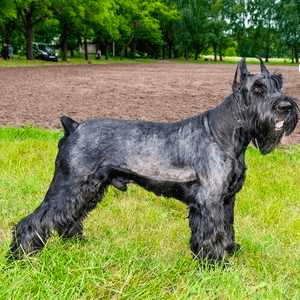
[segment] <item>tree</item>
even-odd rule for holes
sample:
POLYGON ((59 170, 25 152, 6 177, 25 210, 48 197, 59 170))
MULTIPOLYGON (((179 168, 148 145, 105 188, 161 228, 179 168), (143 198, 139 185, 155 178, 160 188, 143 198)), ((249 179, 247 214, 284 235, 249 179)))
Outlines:
POLYGON ((47 43, 52 43, 59 35, 59 29, 58 31, 59 24, 58 20, 52 17, 48 17, 44 22, 40 22, 35 28, 34 33, 34 38, 35 40, 47 43))
POLYGON ((158 20, 160 25, 160 29, 162 34, 162 55, 165 60, 165 48, 168 47, 168 57, 172 59, 172 51, 175 43, 176 33, 176 27, 179 23, 180 16, 178 11, 175 6, 171 4, 167 5, 161 1, 151 1, 148 5, 148 10, 151 16, 158 20))
POLYGON ((229 40, 226 32, 228 28, 228 24, 225 20, 224 15, 227 12, 224 12, 224 5, 222 1, 216 0, 211 1, 211 6, 209 11, 208 26, 208 32, 209 32, 208 36, 209 44, 212 46, 214 54, 214 60, 217 61, 217 56, 219 53, 220 61, 222 61, 223 52, 227 46, 229 40))
POLYGON ((120 36, 119 31, 119 18, 117 14, 117 9, 118 5, 114 2, 116 1, 109 0, 98 2, 99 8, 97 15, 95 13, 93 20, 89 19, 89 21, 94 33, 94 41, 96 44, 98 49, 104 50, 105 58, 108 59, 109 53, 109 45, 113 44, 117 40, 118 40, 120 36))
POLYGON ((117 14, 119 19, 119 27, 120 37, 119 44, 123 46, 126 57, 128 53, 128 48, 130 48, 133 56, 136 56, 137 52, 146 53, 152 56, 157 56, 158 52, 162 45, 162 34, 159 21, 155 15, 155 11, 160 3, 160 1, 150 1, 150 0, 142 2, 138 0, 118 0, 117 14))
POLYGON ((93 40, 99 45, 100 41, 105 42, 105 52, 106 58, 108 57, 107 42, 117 38, 118 34, 115 12, 116 11, 115 2, 111 0, 102 0, 101 2, 96 0, 91 0, 89 1, 81 0, 82 12, 80 19, 81 24, 80 29, 80 34, 83 40, 84 49, 85 55, 85 59, 88 59, 87 47, 87 43, 89 40, 93 40))
POLYGON ((299 1, 291 0, 282 0, 280 3, 280 12, 279 19, 280 27, 281 31, 282 41, 284 45, 291 49, 292 55, 292 62, 295 58, 296 63, 299 63, 300 36, 300 5, 299 1))
POLYGON ((99 2, 97 1, 83 1, 81 2, 82 8, 82 14, 80 15, 80 19, 81 25, 80 34, 83 39, 84 51, 85 60, 88 60, 88 40, 92 39, 94 37, 93 34, 92 24, 97 22, 97 17, 99 13, 99 2))
POLYGON ((15 29, 16 25, 16 13, 14 3, 9 0, 0 0, 0 8, 1 6, 0 15, 0 39, 1 39, 3 43, 10 44, 11 42, 11 37, 15 29))
POLYGON ((39 23, 45 20, 49 15, 48 5, 49 5, 48 1, 30 0, 15 0, 15 5, 17 14, 17 18, 25 36, 26 42, 26 53, 27 59, 32 60, 33 58, 33 51, 32 47, 33 39, 33 31, 35 26, 39 23))
POLYGON ((191 47, 194 51, 194 59, 197 60, 202 51, 207 47, 208 43, 208 22, 210 5, 209 1, 199 0, 193 0, 189 1, 181 0, 173 0, 172 2, 176 4, 176 5, 180 11, 182 22, 181 32, 184 36, 185 44, 186 49, 191 47))
POLYGON ((50 8, 52 12, 54 17, 58 20, 58 30, 60 38, 60 46, 62 53, 62 58, 65 62, 67 60, 68 40, 72 35, 74 36, 79 35, 80 27, 80 19, 82 19, 84 14, 83 8, 79 0, 51 0, 51 4, 50 8))
POLYGON ((250 1, 244 0, 223 0, 224 9, 223 10, 224 14, 224 18, 228 20, 230 24, 230 32, 234 37, 238 44, 238 52, 240 56, 244 57, 248 56, 249 52, 248 37, 247 33, 250 26, 250 17, 248 9, 248 2, 250 1))
POLYGON ((278 20, 279 2, 276 0, 267 0, 261 1, 257 0, 253 0, 249 2, 248 7, 251 23, 251 29, 254 34, 251 40, 253 41, 258 48, 257 51, 263 49, 263 53, 256 53, 256 55, 264 56, 268 62, 271 52, 272 46, 274 45, 273 41, 274 41, 278 31, 278 20))

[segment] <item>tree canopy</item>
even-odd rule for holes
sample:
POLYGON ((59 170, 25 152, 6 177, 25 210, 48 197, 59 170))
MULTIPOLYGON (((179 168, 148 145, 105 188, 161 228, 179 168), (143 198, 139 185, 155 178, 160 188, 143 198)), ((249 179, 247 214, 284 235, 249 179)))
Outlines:
POLYGON ((136 57, 142 55, 153 57, 169 58, 182 56, 197 59, 203 53, 214 54, 214 60, 221 59, 225 54, 243 56, 263 56, 267 59, 273 56, 290 56, 295 62, 299 61, 300 35, 300 0, 207 0, 90 0, 0 0, 0 43, 5 44, 12 44, 15 49, 24 53, 29 60, 33 58, 32 42, 46 42, 55 44, 61 51, 62 58, 67 60, 67 52, 72 54, 81 47, 84 51, 86 59, 88 59, 88 43, 94 43, 106 56, 112 54, 136 57))

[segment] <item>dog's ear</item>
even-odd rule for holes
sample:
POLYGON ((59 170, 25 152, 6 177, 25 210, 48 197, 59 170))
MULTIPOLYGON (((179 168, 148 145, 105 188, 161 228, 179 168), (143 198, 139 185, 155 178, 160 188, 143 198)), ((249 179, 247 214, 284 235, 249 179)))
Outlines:
POLYGON ((241 87, 245 84, 248 73, 246 62, 244 58, 242 58, 239 64, 236 69, 233 83, 232 88, 233 92, 237 92, 240 91, 241 87), (239 83, 237 80, 238 74, 239 76, 239 83))
POLYGON ((68 136, 73 132, 75 131, 79 124, 80 123, 78 123, 69 117, 62 115, 60 118, 61 122, 65 132, 65 136, 67 137, 68 136))
POLYGON ((283 86, 283 79, 281 74, 279 73, 275 73, 271 75, 271 80, 272 80, 274 84, 276 89, 280 91, 282 90, 283 86))
POLYGON ((262 58, 260 57, 258 57, 256 58, 260 60, 260 65, 261 73, 265 75, 270 76, 273 84, 277 90, 281 91, 283 87, 283 79, 281 74, 279 73, 275 73, 271 75, 269 71, 263 62, 262 58))
POLYGON ((258 56, 257 59, 259 59, 260 63, 260 69, 262 74, 268 75, 270 74, 267 68, 263 62, 262 58, 258 56))
POLYGON ((240 80, 242 84, 246 79, 249 72, 248 71, 245 58, 242 58, 239 65, 240 73, 240 80))
POLYGON ((239 66, 237 66, 235 73, 234 80, 232 86, 232 88, 233 92, 237 92, 239 89, 239 83, 237 81, 237 75, 239 66))

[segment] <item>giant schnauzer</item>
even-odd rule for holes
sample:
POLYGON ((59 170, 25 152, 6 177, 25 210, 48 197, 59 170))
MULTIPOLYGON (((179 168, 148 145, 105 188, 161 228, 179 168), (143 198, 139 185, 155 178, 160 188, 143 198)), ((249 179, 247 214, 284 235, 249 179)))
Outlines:
POLYGON ((189 208, 189 222, 191 229, 191 248, 196 257, 214 261, 222 258, 226 251, 231 254, 238 248, 234 236, 234 209, 235 195, 242 187, 245 177, 245 150, 251 141, 264 154, 269 152, 277 145, 284 134, 289 135, 294 129, 298 120, 298 107, 294 99, 282 93, 283 82, 281 74, 269 72, 261 60, 260 74, 250 74, 243 58, 236 70, 232 88, 233 92, 218 106, 194 117, 171 123, 162 123, 106 119, 96 119, 78 123, 66 116, 62 116, 61 120, 65 133, 58 146, 59 150, 56 160, 54 177, 44 200, 38 208, 14 227, 10 254, 12 258, 20 258, 24 255, 36 252, 43 247, 55 229, 62 238, 82 237, 82 221, 101 199, 108 186, 112 185, 121 190, 126 190, 127 183, 135 183, 156 194, 176 198, 186 203, 189 208))

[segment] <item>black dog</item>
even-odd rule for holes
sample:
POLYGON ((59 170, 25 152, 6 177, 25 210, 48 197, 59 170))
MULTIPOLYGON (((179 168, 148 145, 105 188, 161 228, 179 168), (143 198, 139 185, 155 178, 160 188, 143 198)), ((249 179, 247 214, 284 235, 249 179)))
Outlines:
POLYGON ((17 224, 13 232, 13 241, 11 247, 11 257, 16 258, 38 251, 44 246, 52 231, 57 230, 60 236, 64 238, 78 237, 82 236, 82 221, 101 199, 107 187, 112 185, 121 190, 125 190, 128 183, 135 183, 157 194, 177 198, 189 206, 189 221, 191 229, 191 248, 196 257, 214 260, 221 259, 226 251, 232 254, 238 247, 234 240, 234 207, 235 195, 243 186, 245 174, 245 151, 251 140, 263 154, 270 152, 280 141, 283 134, 289 135, 294 129, 298 120, 296 101, 282 93, 282 78, 280 74, 270 74, 261 60, 261 72, 257 75, 249 74, 243 58, 236 71, 233 87, 233 93, 220 105, 213 109, 191 118, 172 123, 157 123, 138 121, 124 121, 108 119, 98 119, 78 123, 63 115, 61 119, 66 135, 60 140, 54 177, 43 202, 34 212, 17 224))

